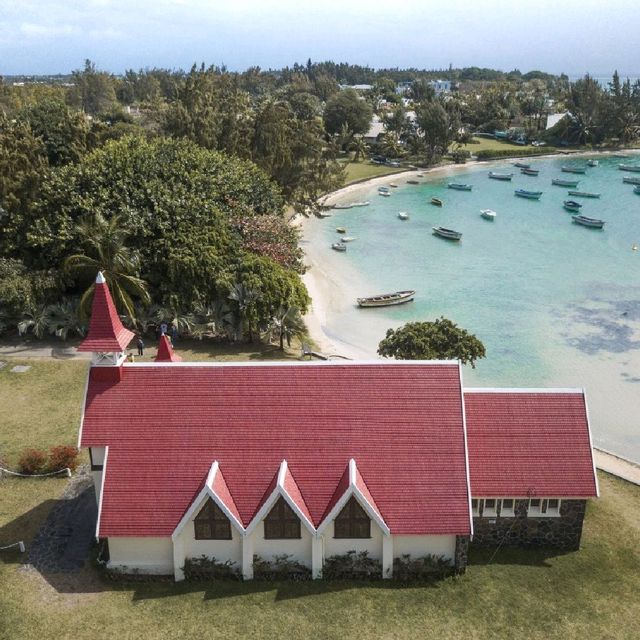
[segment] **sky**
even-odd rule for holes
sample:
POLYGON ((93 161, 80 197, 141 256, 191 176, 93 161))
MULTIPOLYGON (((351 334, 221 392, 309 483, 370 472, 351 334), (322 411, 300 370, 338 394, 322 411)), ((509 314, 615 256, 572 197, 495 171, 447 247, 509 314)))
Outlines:
POLYGON ((0 0, 0 75, 66 73, 82 67, 88 57, 101 69, 115 73, 148 67, 189 68, 194 62, 227 66, 230 70, 242 70, 248 67, 277 68, 298 62, 331 60, 385 67, 443 68, 473 66, 525 71, 536 69, 556 73, 604 75, 618 69, 622 75, 640 76, 640 13, 637 0, 445 0, 269 0, 0 0))

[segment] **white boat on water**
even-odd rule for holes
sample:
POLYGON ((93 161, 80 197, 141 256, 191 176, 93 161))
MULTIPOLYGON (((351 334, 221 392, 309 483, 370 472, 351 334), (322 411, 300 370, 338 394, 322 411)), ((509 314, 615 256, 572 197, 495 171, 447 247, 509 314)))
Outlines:
POLYGON ((462 233, 457 231, 439 226, 440 227, 432 227, 433 234, 441 237, 445 239, 456 241, 460 241, 462 237, 462 233))
POLYGON ((586 163, 591 167, 596 167, 599 165, 599 161, 595 159, 591 159, 586 163))
POLYGON ((345 236, 341 238, 341 242, 344 243, 346 243, 354 241, 356 238, 352 236, 345 236))
POLYGON ((336 243, 333 243, 331 246, 332 249, 337 251, 340 252, 344 252, 348 249, 346 245, 339 242, 336 243))
POLYGON ((482 209, 480 213, 483 218, 487 220, 494 221, 496 217, 496 212, 490 209, 482 209))
POLYGON ((390 188, 387 186, 382 186, 378 187, 378 193, 382 194, 391 192, 390 191, 390 188))
POLYGON ((409 218, 409 214, 406 212, 403 211, 398 213, 398 218, 401 220, 408 220, 409 218))
POLYGON ((380 294, 368 297, 357 298, 357 302, 360 307, 379 307, 397 305, 412 301, 416 291, 414 290, 407 290, 405 291, 399 291, 391 293, 380 294))
POLYGON ((366 201, 362 202, 358 202, 346 203, 337 204, 333 205, 333 209, 337 209, 342 210, 358 207, 368 206, 370 203, 370 201, 366 201))
POLYGON ((355 202, 351 205, 354 207, 363 207, 368 206, 370 205, 370 201, 364 201, 360 202, 355 202))
POLYGON ((586 227, 593 228, 601 229, 605 226, 605 221, 598 219, 591 218, 583 215, 573 215, 572 218, 573 222, 581 225, 586 227))
POLYGON ((640 172, 640 165, 619 164, 619 170, 631 172, 640 172))

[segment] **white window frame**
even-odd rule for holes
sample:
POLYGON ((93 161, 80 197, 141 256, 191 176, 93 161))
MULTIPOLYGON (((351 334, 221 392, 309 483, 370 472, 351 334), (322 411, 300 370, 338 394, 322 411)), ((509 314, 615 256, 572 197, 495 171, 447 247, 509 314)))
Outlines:
POLYGON ((516 501, 515 498, 504 498, 500 500, 500 517, 515 517, 515 505, 516 501), (505 500, 512 500, 512 506, 506 508, 504 504, 505 500))
POLYGON ((472 498, 472 516, 479 517, 480 513, 480 499, 474 498, 472 498), (475 502, 475 507, 474 505, 475 502))
POLYGON ((483 507, 482 511, 483 517, 492 518, 497 516, 497 509, 499 500, 496 498, 484 498, 483 501, 483 507), (487 501, 493 501, 493 507, 487 507, 487 501))
POLYGON ((527 514, 530 517, 560 517, 561 500, 554 498, 531 498, 529 502, 527 514), (549 506, 549 500, 557 500, 557 507, 550 509, 549 506), (534 500, 539 501, 539 507, 533 507, 530 503, 534 500))

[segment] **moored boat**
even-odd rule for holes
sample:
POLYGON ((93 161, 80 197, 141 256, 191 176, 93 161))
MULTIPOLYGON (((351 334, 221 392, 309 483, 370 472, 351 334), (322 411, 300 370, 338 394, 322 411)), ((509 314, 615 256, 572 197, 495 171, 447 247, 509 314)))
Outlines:
POLYGON ((556 186, 566 187, 570 187, 574 188, 578 186, 579 182, 579 180, 572 180, 556 179, 552 179, 552 184, 556 186))
POLYGON ((581 215, 576 215, 572 217, 573 222, 581 225, 587 227, 601 229, 604 227, 605 221, 598 219, 596 219, 581 215))
POLYGON ((378 193, 388 193, 390 192, 390 188, 387 186, 381 186, 379 187, 378 188, 378 193))
POLYGON ((540 170, 527 167, 521 169, 521 173, 525 175, 534 176, 538 176, 540 170))
POLYGON ((341 242, 344 243, 346 243, 354 241, 357 238, 350 236, 345 236, 341 238, 341 242))
POLYGON ((336 230, 336 232, 342 234, 346 233, 346 228, 342 227, 337 227, 336 230))
POLYGON ((582 167, 566 166, 562 166, 561 169, 562 173, 563 172, 578 174, 585 174, 586 172, 586 168, 582 167))
POLYGON ((417 185, 421 183, 417 180, 407 180, 406 183, 408 184, 417 185))
POLYGON ((409 218, 409 214, 406 212, 403 211, 398 213, 398 218, 401 220, 408 220, 409 218))
POLYGON ((439 226, 440 227, 432 227, 433 234, 449 240, 459 241, 462 237, 462 233, 457 231, 439 226))
POLYGON ((513 166, 523 169, 529 169, 531 165, 527 163, 519 162, 515 162, 513 166))
POLYGON ((355 207, 363 207, 368 206, 370 205, 370 201, 362 201, 360 202, 356 202, 352 203, 352 206, 355 207))
POLYGON ((331 248, 339 252, 344 252, 347 250, 347 246, 342 243, 338 242, 331 245, 331 248))
POLYGON ((496 212, 490 209, 484 209, 482 210, 481 211, 481 217, 482 217, 487 220, 494 221, 496 217, 496 212))
POLYGON ((623 177, 623 181, 624 183, 640 185, 640 177, 634 177, 628 176, 630 177, 623 177))
POLYGON ((513 177, 513 173, 509 173, 507 174, 490 171, 488 175, 491 179, 506 181, 511 181, 513 177))
POLYGON ((348 204, 336 204, 332 207, 335 209, 340 210, 344 210, 353 208, 355 206, 354 205, 350 203, 348 204))
POLYGON ((432 197, 430 203, 436 206, 442 207, 444 203, 443 202, 442 200, 436 197, 432 197))
POLYGON ((631 172, 640 172, 640 165, 619 164, 619 170, 631 172))
POLYGON ((564 208, 569 211, 575 212, 579 211, 582 207, 583 205, 573 200, 567 200, 563 202, 563 204, 564 208))
POLYGON ((460 183, 448 183, 448 188, 451 189, 465 191, 471 191, 472 189, 472 185, 460 183))
POLYGON ((368 297, 357 298, 357 302, 360 307, 381 307, 401 304, 412 301, 416 291, 414 290, 407 290, 405 291, 399 291, 391 293, 381 294, 368 297))
POLYGON ((539 191, 530 191, 522 189, 518 189, 514 192, 516 196, 529 199, 533 199, 538 200, 541 196, 543 192, 539 191))
POLYGON ((398 188, 398 184, 394 183, 390 183, 389 186, 392 188, 398 188))
POLYGON ((383 197, 391 197, 391 193, 388 191, 384 192, 380 192, 379 190, 379 195, 383 197))
POLYGON ((634 193, 636 194, 640 194, 640 185, 638 185, 634 187, 634 193))
POLYGON ((599 161, 595 159, 591 159, 586 163, 591 167, 596 167, 599 165, 599 161))
POLYGON ((595 198, 600 198, 601 194, 599 193, 579 191, 570 190, 569 192, 568 190, 568 195, 575 196, 573 197, 595 198))

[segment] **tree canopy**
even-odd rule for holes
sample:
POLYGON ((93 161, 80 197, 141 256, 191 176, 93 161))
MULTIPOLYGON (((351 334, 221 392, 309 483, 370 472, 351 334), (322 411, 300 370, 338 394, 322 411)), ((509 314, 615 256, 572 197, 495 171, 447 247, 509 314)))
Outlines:
POLYGON ((326 130, 330 134, 338 134, 343 126, 347 125, 352 134, 363 134, 367 133, 369 129, 373 111, 370 105, 359 97, 357 93, 351 89, 346 89, 334 95, 327 101, 324 113, 324 122, 326 130))
POLYGON ((378 355, 406 360, 425 360, 434 359, 438 360, 457 359, 464 364, 471 364, 474 369, 476 360, 486 357, 485 348, 481 341, 474 335, 459 327, 448 319, 442 317, 432 322, 411 322, 395 330, 389 328, 384 339, 378 345, 378 355))

